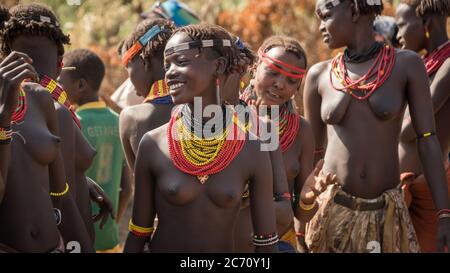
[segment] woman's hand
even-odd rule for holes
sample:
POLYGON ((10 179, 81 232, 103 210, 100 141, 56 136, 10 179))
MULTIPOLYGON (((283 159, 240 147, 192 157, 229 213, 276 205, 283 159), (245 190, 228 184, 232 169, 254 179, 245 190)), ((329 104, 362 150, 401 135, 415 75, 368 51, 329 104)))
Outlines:
POLYGON ((327 173, 326 175, 322 172, 322 168, 324 164, 324 160, 322 158, 316 165, 314 170, 311 173, 306 180, 301 192, 301 201, 305 204, 313 204, 317 196, 318 196, 326 190, 328 186, 337 182, 336 175, 331 175, 333 174, 327 173))
POLYGON ((100 229, 103 229, 104 225, 108 219, 110 214, 112 219, 115 219, 112 203, 110 199, 100 186, 95 183, 92 179, 86 177, 88 184, 90 197, 92 201, 96 203, 100 209, 99 213, 93 216, 93 221, 96 222, 101 220, 100 229))

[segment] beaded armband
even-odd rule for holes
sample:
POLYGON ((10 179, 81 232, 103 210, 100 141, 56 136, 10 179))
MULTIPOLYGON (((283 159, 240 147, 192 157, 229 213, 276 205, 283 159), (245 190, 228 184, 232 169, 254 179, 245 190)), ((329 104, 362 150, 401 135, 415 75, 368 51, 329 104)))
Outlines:
POLYGON ((133 225, 131 218, 129 222, 129 227, 128 227, 130 232, 139 237, 143 237, 145 238, 150 237, 154 230, 154 228, 152 227, 141 227, 134 224, 133 225))

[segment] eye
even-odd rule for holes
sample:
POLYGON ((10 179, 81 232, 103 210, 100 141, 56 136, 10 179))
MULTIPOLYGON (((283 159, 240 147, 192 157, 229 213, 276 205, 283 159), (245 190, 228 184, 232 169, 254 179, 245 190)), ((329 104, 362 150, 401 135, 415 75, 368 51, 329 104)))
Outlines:
POLYGON ((164 66, 165 73, 166 72, 170 69, 170 64, 168 63, 167 62, 164 66))
POLYGON ((293 85, 297 85, 299 81, 297 80, 292 78, 288 78, 288 80, 289 84, 293 85))

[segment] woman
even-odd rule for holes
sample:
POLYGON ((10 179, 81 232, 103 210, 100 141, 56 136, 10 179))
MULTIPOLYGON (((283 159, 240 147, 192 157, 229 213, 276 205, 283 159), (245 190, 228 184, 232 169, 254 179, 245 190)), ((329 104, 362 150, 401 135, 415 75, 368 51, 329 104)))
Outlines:
POLYGON ((255 232, 254 243, 258 252, 269 251, 276 251, 278 236, 275 230, 275 213, 272 201, 272 175, 268 152, 260 152, 260 141, 246 141, 245 125, 233 118, 225 117, 224 122, 225 128, 213 127, 210 132, 214 131, 216 138, 203 138, 202 132, 208 131, 208 124, 192 115, 194 110, 194 96, 201 97, 203 103, 195 105, 203 110, 207 106, 221 104, 220 88, 225 78, 233 69, 233 65, 238 50, 234 47, 230 34, 222 28, 214 25, 200 24, 177 29, 167 44, 165 51, 166 78, 174 104, 180 104, 174 112, 169 123, 144 135, 139 147, 135 170, 136 187, 133 214, 130 224, 130 232, 125 247, 125 252, 140 252, 151 235, 154 217, 158 214, 158 227, 150 242, 150 250, 154 252, 233 252, 234 248, 232 227, 236 221, 245 185, 249 182, 252 213, 255 232))
MULTIPOLYGON (((274 176, 274 197, 277 209, 283 207, 283 201, 287 201, 292 216, 292 209, 297 217, 304 218, 305 211, 298 208, 300 193, 307 176, 312 172, 314 142, 311 129, 305 120, 296 113, 293 107, 292 97, 299 87, 306 68, 306 56, 299 42, 291 38, 283 36, 274 36, 267 39, 260 48, 258 52, 259 60, 253 71, 254 77, 246 90, 241 97, 249 104, 259 107, 263 105, 269 107, 280 106, 279 119, 281 152, 277 151, 271 152, 272 166, 274 172, 286 171, 274 176)), ((240 252, 246 252, 250 250, 248 240, 251 229, 250 213, 248 207, 241 210, 236 229, 236 244, 240 252)), ((296 236, 290 224, 287 229, 278 229, 279 233, 285 235, 281 239, 288 241, 292 246, 296 247, 296 236)), ((331 184, 330 175, 328 180, 331 184)))
POLYGON ((4 82, 2 93, 7 95, 3 96, 4 110, 1 127, 6 128, 11 144, 5 143, 10 149, 8 172, 6 176, 8 181, 4 200, 0 208, 1 236, 0 241, 9 248, 24 252, 48 252, 61 249, 59 231, 65 242, 78 241, 83 252, 92 251, 92 245, 82 219, 69 191, 64 165, 59 149, 61 141, 59 137, 58 122, 51 97, 47 90, 38 84, 30 83, 21 84, 22 80, 44 80, 43 74, 56 76, 58 72, 57 62, 58 54, 63 55, 63 45, 68 39, 57 26, 56 16, 48 9, 40 5, 32 4, 15 6, 10 11, 10 17, 2 32, 2 53, 6 57, 1 64, 2 78, 4 82), (33 208, 33 213, 28 212, 33 208))
POLYGON ((127 40, 120 47, 124 65, 127 67, 130 79, 134 86, 138 95, 144 98, 143 103, 125 108, 120 115, 120 134, 127 161, 130 168, 134 169, 135 161, 139 143, 145 133, 166 123, 169 121, 173 104, 169 93, 169 89, 164 79, 164 48, 174 29, 174 25, 169 21, 162 19, 148 19, 141 22, 127 40), (139 50, 133 50, 139 42, 139 50), (140 43, 142 38, 144 43, 140 43))
MULTIPOLYGON (((333 59, 315 65, 310 69, 306 78, 304 101, 306 118, 311 124, 316 142, 316 149, 323 147, 326 134, 328 140, 323 169, 337 175, 339 186, 333 186, 320 196, 321 204, 317 213, 307 227, 306 241, 312 252, 366 252, 371 251, 394 252, 418 252, 419 248, 413 227, 399 188, 399 169, 397 149, 403 115, 406 104, 410 107, 422 163, 432 191, 436 208, 443 213, 449 206, 447 192, 444 186, 445 177, 437 139, 433 134, 435 130, 429 93, 423 91, 428 89, 425 71, 422 61, 415 53, 397 49, 375 41, 373 35, 373 19, 383 11, 382 1, 376 0, 317 0, 316 11, 321 21, 320 30, 326 44, 332 49, 346 46, 345 54, 339 54, 333 59)), ((450 243, 450 220, 444 217, 439 223, 440 250, 450 243)))
MULTIPOLYGON (((450 77, 450 44, 447 32, 447 18, 450 14, 450 0, 429 1, 410 0, 400 3, 396 11, 397 22, 399 26, 399 38, 404 48, 417 52, 424 50, 427 52, 423 57, 429 79, 436 127, 436 135, 441 147, 441 157, 446 167, 448 191, 450 180, 450 168, 447 156, 450 150, 450 129, 448 125, 450 121, 450 93, 449 89, 450 77)), ((405 193, 409 207, 409 212, 423 252, 436 252, 438 223, 438 219, 430 190, 425 179, 418 153, 409 111, 407 111, 403 121, 401 140, 399 147, 401 178, 405 186, 405 193)))

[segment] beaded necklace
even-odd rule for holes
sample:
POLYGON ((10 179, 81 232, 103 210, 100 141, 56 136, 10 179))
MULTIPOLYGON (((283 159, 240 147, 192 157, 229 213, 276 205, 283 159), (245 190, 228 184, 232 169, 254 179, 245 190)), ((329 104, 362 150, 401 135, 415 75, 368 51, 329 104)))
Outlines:
POLYGON ((364 100, 368 98, 389 78, 395 63, 395 49, 386 44, 385 46, 381 48, 375 61, 366 74, 357 80, 354 81, 349 77, 343 54, 341 53, 336 56, 332 61, 329 76, 330 83, 333 87, 336 90, 348 93, 355 98, 359 100, 364 100), (333 74, 342 87, 337 87, 333 82, 332 78, 333 74), (353 91, 358 91, 364 93, 364 95, 360 96, 354 93, 353 91))
POLYGON ((204 184, 208 180, 209 176, 220 172, 226 168, 236 157, 242 149, 245 143, 245 137, 246 131, 243 131, 236 120, 236 113, 233 114, 233 121, 220 133, 211 138, 202 138, 195 135, 182 119, 182 107, 178 107, 174 112, 170 120, 167 134, 170 156, 173 163, 179 170, 190 175, 196 176, 200 183, 204 184))
POLYGON ((27 103, 26 94, 24 90, 20 87, 20 88, 17 107, 12 115, 11 122, 13 124, 17 124, 23 121, 27 110, 27 103))
POLYGON ((434 51, 431 53, 424 56, 423 60, 425 64, 427 73, 430 78, 442 65, 446 60, 446 59, 450 57, 450 41, 447 41, 446 43, 442 45, 434 51))
MULTIPOLYGON (((293 113, 291 101, 280 106, 278 118, 278 133, 282 152, 287 151, 289 147, 293 144, 297 135, 299 131, 300 125, 300 117, 297 113, 293 113)), ((241 99, 245 101, 249 105, 254 105, 257 98, 255 93, 250 86, 241 94, 241 99)), ((275 119, 275 117, 271 117, 271 119, 275 119)))
POLYGON ((169 88, 167 84, 164 80, 158 80, 152 84, 150 91, 147 96, 144 100, 144 103, 148 102, 156 104, 173 104, 171 97, 169 93, 169 88))
POLYGON ((77 126, 81 129, 81 125, 79 120, 78 119, 68 98, 67 94, 63 89, 56 81, 49 77, 45 75, 42 75, 39 84, 42 86, 47 89, 47 91, 51 94, 53 99, 63 105, 68 109, 70 110, 73 119, 77 126))

